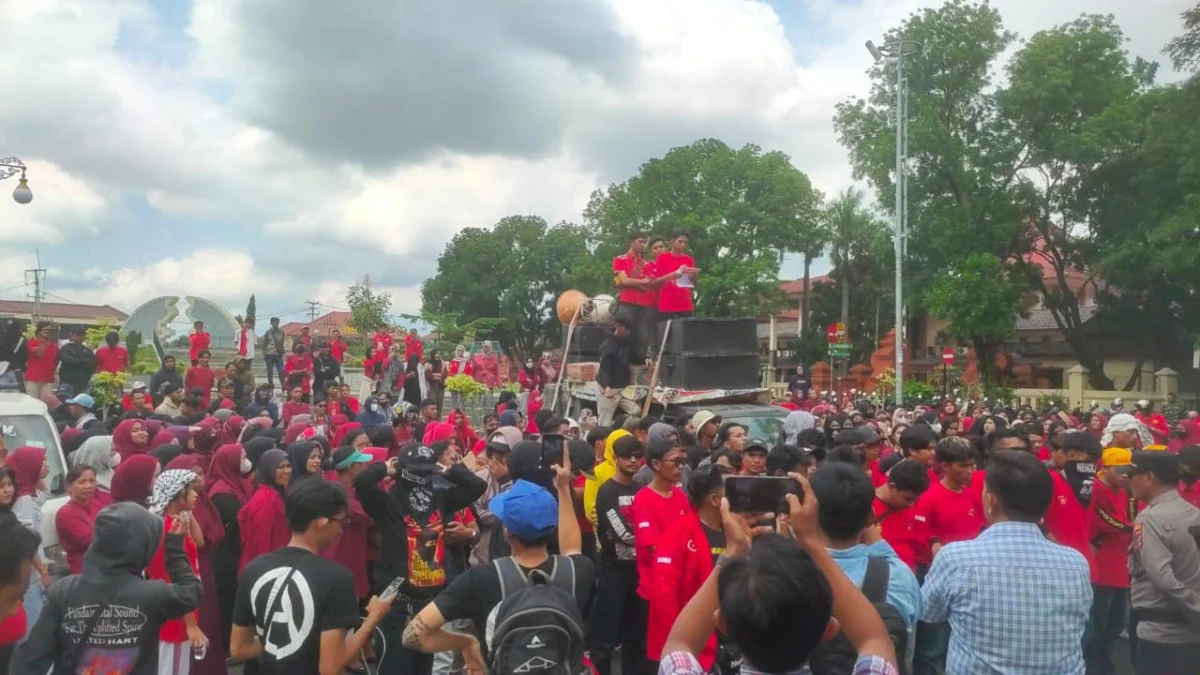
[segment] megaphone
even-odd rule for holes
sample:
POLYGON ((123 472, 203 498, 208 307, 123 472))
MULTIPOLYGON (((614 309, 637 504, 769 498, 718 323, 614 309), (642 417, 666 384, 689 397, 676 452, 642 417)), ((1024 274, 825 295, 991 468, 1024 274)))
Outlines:
POLYGON ((614 315, 613 311, 615 300, 611 295, 598 295, 593 298, 576 289, 571 289, 560 295, 556 305, 556 313, 561 323, 568 326, 574 321, 578 324, 601 325, 612 325, 614 321, 614 315))

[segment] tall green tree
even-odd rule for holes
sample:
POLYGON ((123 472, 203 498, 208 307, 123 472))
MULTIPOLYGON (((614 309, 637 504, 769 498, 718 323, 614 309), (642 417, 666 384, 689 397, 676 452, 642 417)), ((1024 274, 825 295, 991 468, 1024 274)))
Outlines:
POLYGON ((245 314, 245 320, 246 320, 252 323, 256 320, 256 299, 254 294, 252 294, 249 299, 245 314))
POLYGON ((369 283, 365 280, 348 288, 346 296, 346 301, 351 313, 349 324, 359 335, 368 336, 375 331, 388 325, 389 314, 392 303, 391 296, 373 289, 369 283))
MULTIPOLYGON (((1094 340, 1079 298, 1097 285, 1102 246, 1085 195, 1119 150, 1111 144, 1137 126, 1130 113, 1152 82, 1155 66, 1124 52, 1124 37, 1110 16, 1085 15, 1068 24, 1032 35, 1007 64, 1008 82, 996 88, 989 73, 1016 36, 1004 29, 999 13, 989 5, 953 0, 939 8, 923 10, 887 34, 886 43, 906 38, 928 45, 924 52, 906 60, 910 112, 908 217, 911 224, 906 277, 912 285, 908 294, 928 288, 934 277, 980 253, 1008 262, 1011 278, 1022 288, 1040 296, 1078 361, 1089 370, 1093 387, 1111 389, 1113 382, 1105 375, 1103 345, 1094 340)), ((890 203, 894 190, 891 119, 895 66, 886 61, 873 67, 871 96, 842 103, 834 120, 857 173, 875 185, 882 203, 890 203)))
POLYGON ((936 276, 922 298, 924 306, 936 316, 948 322, 947 334, 956 340, 970 344, 974 348, 982 380, 986 385, 998 384, 994 366, 1000 346, 1014 334, 1018 317, 1023 313, 1020 285, 1011 281, 1008 267, 995 257, 985 254, 975 254, 953 267, 936 276))
POLYGON ((598 288, 584 288, 585 292, 612 292, 611 260, 626 250, 629 233, 640 230, 665 236, 675 229, 690 233, 689 251, 700 269, 697 296, 698 315, 757 316, 781 307, 784 301, 777 281, 782 252, 803 252, 810 245, 819 220, 820 195, 784 153, 766 152, 752 144, 736 150, 717 140, 705 139, 645 162, 635 177, 593 194, 584 214, 590 255, 573 277, 604 284, 598 288))
POLYGON ((1200 64, 1200 3, 1180 14, 1184 25, 1184 32, 1169 42, 1165 50, 1176 70, 1195 70, 1200 64))
POLYGON ((422 290, 423 310, 433 315, 455 315, 457 321, 470 323, 482 319, 497 320, 489 333, 507 349, 515 349, 520 357, 533 356, 550 347, 560 344, 563 332, 553 309, 557 297, 577 280, 576 266, 581 257, 586 257, 588 242, 582 227, 566 224, 551 227, 539 216, 510 216, 501 220, 492 229, 468 228, 456 235, 439 258, 437 274, 423 283, 422 290))

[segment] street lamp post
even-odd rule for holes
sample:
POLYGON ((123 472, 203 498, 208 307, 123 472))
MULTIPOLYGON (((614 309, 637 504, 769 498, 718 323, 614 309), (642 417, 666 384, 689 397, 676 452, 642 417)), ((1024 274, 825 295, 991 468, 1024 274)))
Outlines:
POLYGON ((866 41, 866 47, 877 63, 887 58, 896 63, 896 93, 895 112, 896 134, 896 184, 894 226, 895 280, 895 401, 898 406, 903 404, 904 366, 904 309, 902 291, 903 262, 906 251, 906 235, 907 164, 908 136, 907 84, 904 74, 904 57, 914 54, 921 49, 921 44, 913 40, 901 39, 878 48, 872 41, 866 41))
POLYGON ((20 204, 28 204, 32 201, 33 195, 31 190, 28 185, 25 173, 26 169, 26 165, 19 159, 15 157, 0 158, 0 180, 8 178, 20 172, 20 178, 17 185, 12 194, 15 201, 20 204))

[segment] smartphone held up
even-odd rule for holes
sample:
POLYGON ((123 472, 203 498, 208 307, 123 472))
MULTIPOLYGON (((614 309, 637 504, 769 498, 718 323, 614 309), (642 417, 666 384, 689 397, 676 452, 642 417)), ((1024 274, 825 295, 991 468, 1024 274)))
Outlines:
POLYGON ((731 511, 737 513, 787 513, 786 495, 793 494, 803 500, 803 495, 794 479, 790 477, 756 476, 731 476, 726 477, 724 483, 725 495, 731 511))

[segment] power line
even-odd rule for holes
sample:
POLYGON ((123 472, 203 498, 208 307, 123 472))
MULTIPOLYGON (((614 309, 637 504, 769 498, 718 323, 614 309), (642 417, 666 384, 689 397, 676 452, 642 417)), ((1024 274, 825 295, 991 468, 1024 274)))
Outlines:
POLYGON ((308 311, 311 324, 317 317, 318 312, 318 308, 322 303, 312 300, 307 300, 305 301, 308 306, 308 311))

